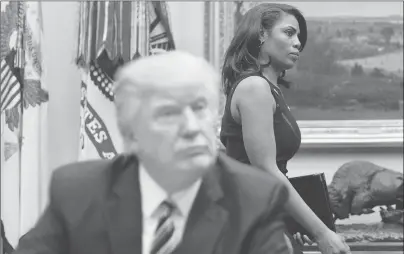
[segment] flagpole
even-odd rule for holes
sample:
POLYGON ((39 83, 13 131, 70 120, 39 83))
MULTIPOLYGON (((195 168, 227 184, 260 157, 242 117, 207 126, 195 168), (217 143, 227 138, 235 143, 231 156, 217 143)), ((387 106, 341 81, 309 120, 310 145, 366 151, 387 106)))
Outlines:
POLYGON ((24 76, 24 64, 25 56, 23 35, 25 27, 25 15, 24 2, 20 1, 19 0, 17 9, 18 11, 17 29, 16 52, 14 62, 14 67, 18 69, 18 73, 20 78, 20 86, 21 84, 20 93, 21 98, 20 109, 20 118, 18 132, 18 141, 19 151, 18 156, 19 156, 18 160, 19 166, 19 189, 18 187, 19 193, 19 227, 18 234, 20 234, 21 213, 22 201, 22 189, 21 191, 22 173, 21 167, 22 163, 22 154, 23 132, 24 94, 24 87, 25 83, 24 76))
MULTIPOLYGON (((40 139, 39 146, 40 151, 39 160, 39 170, 38 193, 38 215, 42 213, 46 206, 48 195, 47 197, 47 192, 49 184, 49 174, 48 151, 48 127, 47 122, 48 115, 47 113, 48 105, 43 105, 44 108, 40 111, 40 115, 39 119, 40 123, 39 135, 40 139)), ((44 88, 45 83, 44 76, 46 75, 46 71, 44 63, 42 47, 43 46, 44 32, 43 15, 42 2, 38 0, 37 4, 38 8, 38 14, 37 27, 39 46, 39 52, 37 52, 41 57, 39 58, 40 74, 39 80, 42 88, 44 88)))
MULTIPOLYGON (((0 232, 4 231, 3 230, 2 213, 1 195, 2 183, 2 174, 1 169, 3 169, 3 163, 4 154, 3 149, 1 149, 0 152, 2 153, 0 156, 1 161, 0 172, 0 222, 1 220, 0 227, 0 232)), ((1 253, 4 253, 3 241, 3 237, 1 235, 0 240, 0 249, 1 253)), ((0 113, 1 114, 0 117, 1 117, 0 122, 1 124, 3 121, 3 116, 1 112, 0 113)), ((3 142, 3 137, 0 144, 2 148, 4 145, 3 142)), ((0 12, 1 10, 1 4, 2 2, 0 0, 0 12)), ((1 128, 1 136, 3 135, 3 131, 1 128)))
MULTIPOLYGON (((2 188, 2 174, 1 170, 3 167, 3 151, 1 148, 0 152, 2 153, 0 156, 1 160, 0 175, 0 191, 2 188)), ((1 209, 2 211, 1 198, 0 196, 0 222, 1 220, 0 228, 0 232, 4 231, 3 230, 2 215, 1 209)), ((3 238, 1 235, 0 240, 0 249, 1 253, 4 253, 3 242, 3 238)), ((0 11, 1 9, 1 0, 0 2, 0 11)), ((1 123, 4 121, 2 120, 4 119, 0 119, 1 123)), ((3 134, 3 130, 1 130, 1 135, 3 134)), ((0 145, 3 147, 3 144, 1 143, 0 145)), ((0 113, 1 114, 0 117, 2 118, 2 114, 0 113)), ((3 142, 3 140, 0 141, 0 142, 3 142)), ((1 195, 1 190, 0 193, 1 195)))

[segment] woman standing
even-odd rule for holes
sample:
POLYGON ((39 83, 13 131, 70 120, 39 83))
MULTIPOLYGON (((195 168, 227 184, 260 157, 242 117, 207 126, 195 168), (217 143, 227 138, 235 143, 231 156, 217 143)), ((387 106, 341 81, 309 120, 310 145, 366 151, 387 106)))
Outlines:
MULTIPOLYGON (((250 9, 244 16, 226 53, 222 73, 223 88, 227 99, 221 129, 220 137, 228 155, 241 162, 252 165, 269 172, 288 187, 290 195, 285 204, 285 210, 297 221, 313 235, 322 253, 331 254, 350 253, 349 248, 339 235, 327 228, 305 203, 287 179, 287 161, 291 159, 300 147, 301 139, 300 130, 285 101, 279 86, 289 84, 283 79, 286 70, 291 69, 295 64, 306 43, 307 35, 306 21, 300 11, 293 7, 285 4, 265 3, 250 9)), ((302 245, 306 242, 311 243, 309 238, 298 233, 293 238, 302 245)), ((294 245, 294 253, 302 253, 301 246, 294 245)))

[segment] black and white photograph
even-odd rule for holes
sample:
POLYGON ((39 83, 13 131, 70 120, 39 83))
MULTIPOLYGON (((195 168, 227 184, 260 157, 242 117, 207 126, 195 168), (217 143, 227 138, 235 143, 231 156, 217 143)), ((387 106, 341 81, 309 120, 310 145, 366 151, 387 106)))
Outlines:
POLYGON ((403 137, 403 55, 404 47, 403 2, 278 1, 1 1, 1 8, 1 101, 0 254, 309 254, 403 254, 403 137))

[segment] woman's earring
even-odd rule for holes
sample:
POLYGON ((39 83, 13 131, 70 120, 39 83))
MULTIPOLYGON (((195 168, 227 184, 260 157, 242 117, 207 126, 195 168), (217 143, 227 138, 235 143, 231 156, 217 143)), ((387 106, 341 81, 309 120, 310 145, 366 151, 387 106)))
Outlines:
POLYGON ((265 42, 264 39, 260 38, 262 39, 258 39, 260 40, 260 43, 259 47, 261 47, 264 43, 265 42))

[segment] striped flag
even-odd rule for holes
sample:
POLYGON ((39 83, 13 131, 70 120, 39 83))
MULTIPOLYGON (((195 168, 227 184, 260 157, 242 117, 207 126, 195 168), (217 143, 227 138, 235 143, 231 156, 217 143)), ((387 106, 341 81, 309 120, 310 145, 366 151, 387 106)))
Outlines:
POLYGON ((1 112, 4 112, 5 110, 9 110, 18 106, 21 101, 21 85, 15 74, 16 70, 14 68, 14 64, 13 62, 15 54, 15 50, 11 50, 9 54, 5 58, 1 60, 1 75, 0 79, 1 85, 1 97, 0 101, 1 107, 1 112))
POLYGON ((81 3, 80 12, 80 23, 77 61, 82 72, 81 92, 82 90, 81 104, 80 160, 97 158, 110 159, 123 151, 123 143, 116 123, 115 110, 113 103, 114 95, 112 91, 114 74, 117 68, 129 60, 146 55, 174 49, 174 42, 171 34, 167 7, 165 1, 153 1, 114 2, 104 1, 106 2, 81 3))

